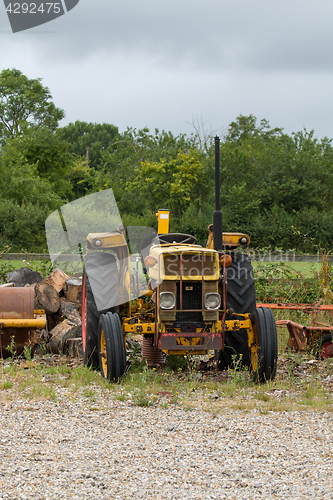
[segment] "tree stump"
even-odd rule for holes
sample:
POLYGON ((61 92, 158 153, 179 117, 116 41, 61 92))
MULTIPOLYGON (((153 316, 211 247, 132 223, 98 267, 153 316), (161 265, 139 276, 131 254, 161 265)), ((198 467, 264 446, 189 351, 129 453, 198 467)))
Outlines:
POLYGON ((73 302, 77 302, 78 300, 78 296, 82 291, 82 279, 77 278, 73 278, 67 280, 64 287, 65 295, 68 301, 73 302))

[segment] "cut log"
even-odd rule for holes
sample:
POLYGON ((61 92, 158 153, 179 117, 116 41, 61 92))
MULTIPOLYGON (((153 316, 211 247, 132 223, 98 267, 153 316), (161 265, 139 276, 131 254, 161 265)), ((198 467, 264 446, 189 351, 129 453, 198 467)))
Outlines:
POLYGON ((15 287, 15 284, 13 283, 3 283, 5 284, 0 284, 0 288, 9 287, 15 287))
POLYGON ((35 284, 35 298, 37 299, 35 302, 35 306, 39 304, 39 309, 44 309, 48 315, 50 313, 52 314, 56 313, 60 307, 60 302, 58 294, 54 288, 50 284, 43 282, 45 281, 41 281, 35 284))
POLYGON ((68 301, 74 302, 78 301, 78 296, 82 291, 82 277, 81 279, 77 278, 71 278, 66 281, 64 289, 65 295, 68 301))
POLYGON ((68 352, 69 357, 78 358, 82 359, 83 357, 82 344, 82 338, 72 338, 67 340, 68 352))
POLYGON ((66 332, 62 339, 61 349, 64 354, 68 354, 71 356, 77 357, 79 355, 74 353, 76 348, 77 352, 79 352, 79 347, 82 343, 82 330, 81 326, 75 326, 70 329, 70 330, 66 332), (73 339, 77 340, 75 348, 73 344, 71 340, 75 340, 73 339))
POLYGON ((45 280, 45 282, 49 284, 59 293, 63 288, 66 282, 69 278, 70 277, 59 268, 56 268, 45 280))
POLYGON ((62 316, 67 317, 73 313, 73 311, 78 311, 79 305, 77 302, 71 302, 62 297, 61 299, 60 297, 60 313, 62 316))
POLYGON ((72 312, 68 314, 67 318, 73 325, 80 326, 82 323, 81 317, 78 311, 77 310, 73 310, 72 312))
POLYGON ((54 354, 58 354, 62 352, 63 341, 63 337, 65 336, 67 332, 73 328, 72 324, 69 324, 69 320, 66 319, 60 323, 50 332, 49 331, 50 336, 49 345, 48 345, 50 352, 54 354))
POLYGON ((59 314, 48 314, 47 317, 47 323, 48 331, 51 331, 56 326, 64 320, 64 317, 59 314))

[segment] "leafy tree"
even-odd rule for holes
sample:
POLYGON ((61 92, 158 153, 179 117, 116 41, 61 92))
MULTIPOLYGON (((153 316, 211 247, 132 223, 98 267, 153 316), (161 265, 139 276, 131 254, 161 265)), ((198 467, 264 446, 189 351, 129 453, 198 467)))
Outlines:
POLYGON ((60 197, 55 194, 49 181, 40 177, 36 165, 29 163, 27 159, 19 150, 14 142, 9 141, 1 150, 0 159, 0 187, 1 199, 6 199, 14 201, 20 206, 29 203, 52 210, 61 203, 60 197))
POLYGON ((123 133, 119 133, 112 144, 102 153, 104 168, 97 172, 95 189, 105 189, 111 187, 114 191, 121 213, 131 213, 136 214, 141 213, 147 205, 144 201, 142 195, 138 192, 136 197, 133 197, 130 186, 131 181, 135 180, 137 173, 136 169, 140 169, 141 162, 145 161, 152 162, 159 162, 161 158, 165 159, 176 158, 180 149, 187 153, 193 145, 193 140, 188 138, 184 135, 175 136, 170 132, 163 131, 161 132, 156 128, 152 134, 147 127, 140 130, 129 128, 123 133))
POLYGON ((30 129, 21 137, 17 137, 7 141, 4 151, 8 153, 8 151, 13 150, 20 152, 22 156, 29 165, 34 165, 36 174, 42 179, 47 181, 57 195, 65 201, 70 201, 78 197, 83 196, 92 189, 93 181, 93 175, 91 170, 81 158, 73 154, 68 151, 68 143, 62 140, 53 132, 45 128, 30 129))
POLYGON ((91 168, 96 169, 100 168, 103 164, 103 152, 107 150, 113 143, 118 133, 118 127, 106 123, 100 124, 77 121, 64 127, 58 129, 56 133, 58 137, 68 143, 68 149, 70 152, 82 157, 86 157, 86 151, 88 148, 89 165, 91 168))
POLYGON ((196 150, 191 150, 187 153, 179 151, 176 158, 171 158, 168 160, 161 158, 159 162, 151 162, 147 161, 141 162, 141 166, 135 170, 135 180, 128 184, 128 187, 133 194, 140 196, 145 208, 149 209, 156 210, 162 206, 169 208, 175 219, 179 218, 192 202, 199 212, 203 200, 206 196, 209 190, 208 173, 209 169, 204 156, 196 150))
POLYGON ((52 130, 56 129, 60 120, 64 117, 64 111, 53 104, 51 94, 48 88, 43 86, 40 78, 34 79, 29 79, 17 69, 5 69, 0 74, 0 142, 4 142, 8 138, 19 136, 30 127, 46 127, 52 130))

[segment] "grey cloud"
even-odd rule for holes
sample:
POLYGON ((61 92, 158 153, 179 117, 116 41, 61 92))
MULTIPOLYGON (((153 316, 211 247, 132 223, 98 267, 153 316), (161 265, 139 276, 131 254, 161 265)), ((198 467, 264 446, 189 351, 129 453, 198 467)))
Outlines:
MULTIPOLYGON (((65 15, 42 28, 15 35, 0 34, 0 58, 2 67, 17 67, 31 78, 40 77, 51 90, 55 103, 66 110, 66 122, 78 120, 113 123, 123 129, 128 126, 170 129, 175 132, 192 132, 190 122, 193 116, 202 116, 212 130, 224 130, 239 113, 255 115, 270 120, 272 126, 284 127, 287 132, 300 129, 305 125, 308 129, 315 128, 316 134, 333 136, 333 128, 330 117, 332 109, 331 89, 333 85, 332 62, 333 32, 332 28, 333 4, 330 0, 204 0, 142 0, 125 0, 118 2, 111 0, 80 0, 76 7, 65 15)), ((6 31, 10 29, 0 11, 0 30, 6 31)))
POLYGON ((44 49, 29 32, 25 41, 36 47, 46 60, 52 55, 53 60, 59 60, 75 58, 83 59, 102 50, 106 55, 121 54, 130 54, 137 57, 152 57, 162 66, 200 68, 211 71, 226 69, 255 69, 262 71, 293 69, 310 71, 317 68, 331 70, 331 63, 333 40, 332 22, 333 18, 333 3, 329 0, 303 0, 281 0, 277 2, 258 0, 236 0, 232 1, 214 0, 183 0, 179 1, 125 0, 118 2, 107 0, 81 0, 74 10, 48 26, 55 34, 48 34, 44 49))

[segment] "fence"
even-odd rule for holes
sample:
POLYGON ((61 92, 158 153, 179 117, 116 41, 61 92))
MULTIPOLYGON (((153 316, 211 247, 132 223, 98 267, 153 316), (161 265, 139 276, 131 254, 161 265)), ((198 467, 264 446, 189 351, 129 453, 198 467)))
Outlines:
MULTIPOLYGON (((315 262, 320 263, 322 259, 322 254, 310 255, 297 255, 293 252, 268 252, 253 250, 247 251, 247 253, 253 261, 260 262, 315 262)), ((50 261, 50 254, 18 253, 4 253, 0 255, 0 260, 24 260, 29 262, 32 261, 50 261)), ((65 254, 61 255, 53 255, 53 260, 57 260, 59 262, 63 261, 80 262, 81 260, 81 256, 77 254, 65 254)), ((329 262, 333 262, 333 255, 328 255, 329 262)))

